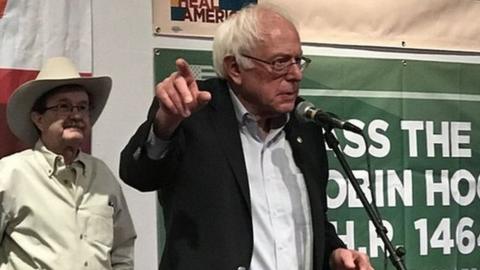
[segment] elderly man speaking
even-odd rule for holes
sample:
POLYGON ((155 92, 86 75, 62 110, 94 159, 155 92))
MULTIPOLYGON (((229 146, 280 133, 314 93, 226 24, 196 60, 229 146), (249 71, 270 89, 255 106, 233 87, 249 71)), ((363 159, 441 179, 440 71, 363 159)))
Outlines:
POLYGON ((128 209, 120 186, 113 174, 103 162, 81 151, 81 146, 89 136, 92 126, 98 118, 105 105, 111 89, 111 79, 107 77, 82 78, 70 60, 61 56, 47 60, 36 79, 21 85, 10 97, 7 107, 7 118, 10 129, 16 136, 32 148, 0 159, 0 269, 133 269, 133 249, 136 236, 128 209))

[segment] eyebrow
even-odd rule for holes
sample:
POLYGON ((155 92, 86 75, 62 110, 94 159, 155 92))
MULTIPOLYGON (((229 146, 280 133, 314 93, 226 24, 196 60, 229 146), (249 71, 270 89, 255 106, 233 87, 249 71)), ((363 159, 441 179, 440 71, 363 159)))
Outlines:
POLYGON ((284 57, 294 58, 298 58, 303 56, 303 51, 300 51, 300 54, 296 55, 293 55, 285 53, 281 53, 273 55, 271 59, 283 58, 284 57))
MULTIPOLYGON (((73 103, 72 100, 71 100, 67 98, 60 98, 60 99, 56 101, 58 102, 66 102, 73 103)), ((78 103, 89 103, 89 100, 82 100, 78 103)))

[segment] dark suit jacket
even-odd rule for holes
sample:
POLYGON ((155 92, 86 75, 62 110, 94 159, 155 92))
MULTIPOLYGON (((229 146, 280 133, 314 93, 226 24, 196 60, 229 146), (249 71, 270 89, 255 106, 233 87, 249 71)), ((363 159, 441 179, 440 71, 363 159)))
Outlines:
MULTIPOLYGON (((163 270, 185 270, 200 269, 237 270, 241 265, 248 269, 252 255, 253 238, 249 189, 246 169, 237 122, 226 82, 219 79, 211 79, 199 83, 199 88, 210 91, 213 99, 204 107, 182 122, 173 135, 167 156, 159 161, 149 160, 143 148, 159 103, 154 101, 150 109, 147 121, 142 124, 122 152, 120 164, 120 177, 129 185, 141 191, 158 190, 159 201, 164 211, 166 235, 166 244, 159 268, 163 270), (139 155, 138 159, 134 159, 134 154, 139 155)), ((304 175, 311 206, 314 241, 314 270, 328 269, 328 258, 333 249, 344 246, 343 242, 338 238, 333 227, 326 219, 326 196, 325 191, 328 174, 328 167, 323 136, 321 128, 315 124, 301 122, 292 114, 285 128, 286 136, 292 148, 295 162, 304 175)))

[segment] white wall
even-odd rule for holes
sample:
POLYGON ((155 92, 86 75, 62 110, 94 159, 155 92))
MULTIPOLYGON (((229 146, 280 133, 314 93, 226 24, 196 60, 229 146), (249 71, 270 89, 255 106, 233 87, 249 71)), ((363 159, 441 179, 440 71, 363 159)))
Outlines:
MULTIPOLYGON (((211 42, 203 40, 184 40, 180 41, 172 38, 156 37, 152 35, 152 15, 151 1, 147 0, 139 1, 117 0, 115 1, 93 1, 93 72, 97 75, 110 75, 113 80, 113 87, 112 92, 104 112, 94 127, 93 133, 92 154, 104 160, 118 176, 119 153, 140 123, 144 121, 149 104, 150 105, 154 87, 153 68, 153 47, 205 49, 211 47, 211 42)), ((135 269, 148 270, 158 269, 156 223, 156 198, 154 192, 142 193, 124 185, 124 190, 135 225, 137 233, 135 269)))

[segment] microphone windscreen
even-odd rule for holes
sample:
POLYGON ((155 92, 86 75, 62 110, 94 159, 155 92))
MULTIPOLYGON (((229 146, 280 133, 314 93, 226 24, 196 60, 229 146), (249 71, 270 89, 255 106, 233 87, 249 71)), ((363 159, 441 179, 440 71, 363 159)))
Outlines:
POLYGON ((302 120, 307 121, 309 120, 307 116, 307 110, 315 108, 314 107, 314 106, 311 102, 307 101, 303 101, 299 103, 298 103, 295 110, 295 114, 297 117, 297 118, 302 120))

